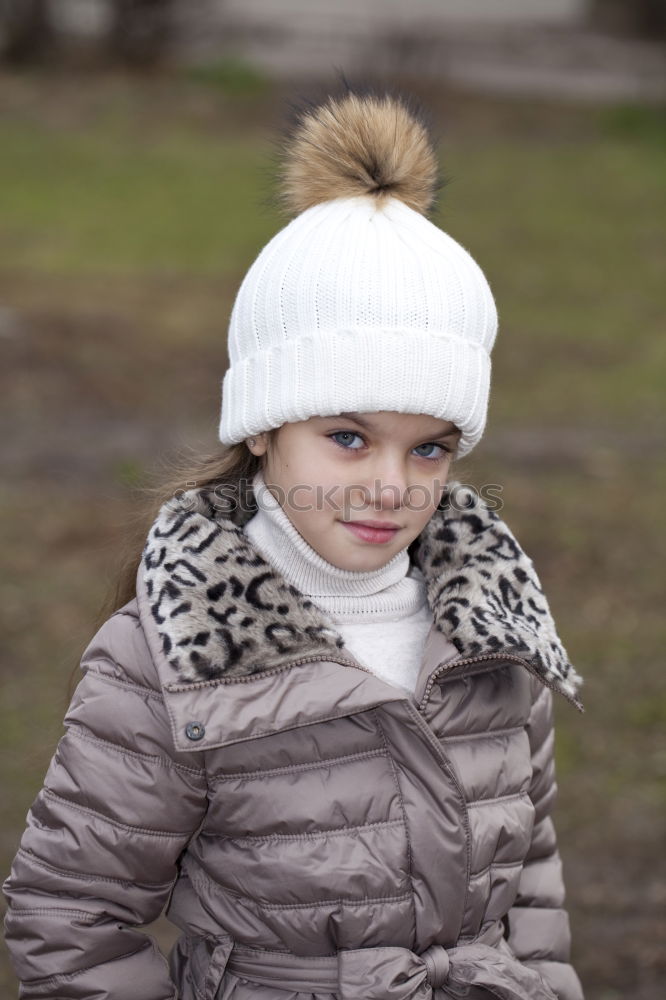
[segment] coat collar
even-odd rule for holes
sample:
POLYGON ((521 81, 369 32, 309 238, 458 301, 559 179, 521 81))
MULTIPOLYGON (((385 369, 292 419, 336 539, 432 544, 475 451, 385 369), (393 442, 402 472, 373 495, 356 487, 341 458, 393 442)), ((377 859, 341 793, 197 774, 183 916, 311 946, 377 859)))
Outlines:
MULTIPOLYGON (((241 504, 228 492, 208 486, 185 491, 162 504, 146 538, 137 578, 137 593, 142 614, 150 616, 150 629, 162 659, 168 666, 166 685, 174 690, 216 681, 243 680, 298 661, 352 659, 345 650, 343 639, 321 609, 282 577, 255 549, 242 528, 258 508, 251 488, 241 504)), ((410 555, 424 575, 435 627, 465 660, 491 653, 520 658, 528 669, 583 710, 576 693, 583 681, 572 665, 560 640, 532 560, 527 556, 506 524, 475 490, 453 480, 447 484, 439 508, 410 548, 410 555)))

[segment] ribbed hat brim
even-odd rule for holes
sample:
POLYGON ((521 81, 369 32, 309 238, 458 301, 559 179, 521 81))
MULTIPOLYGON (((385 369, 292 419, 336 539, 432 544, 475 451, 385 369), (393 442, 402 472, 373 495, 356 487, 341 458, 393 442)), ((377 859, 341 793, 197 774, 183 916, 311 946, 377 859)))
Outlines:
POLYGON ((236 362, 225 374, 222 385, 222 404, 219 437, 224 444, 236 444, 251 435, 292 422, 349 411, 366 412, 393 411, 428 414, 454 423, 463 431, 458 450, 459 459, 472 450, 484 432, 490 386, 491 360, 485 347, 466 338, 425 331, 370 328, 327 331, 288 340, 236 362))

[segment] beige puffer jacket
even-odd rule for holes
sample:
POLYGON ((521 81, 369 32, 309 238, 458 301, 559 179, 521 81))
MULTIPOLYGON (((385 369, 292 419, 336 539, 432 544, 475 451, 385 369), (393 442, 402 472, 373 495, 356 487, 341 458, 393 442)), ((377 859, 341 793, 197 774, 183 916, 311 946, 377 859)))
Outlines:
POLYGON ((500 517, 474 491, 451 481, 442 504, 409 553, 425 574, 434 620, 413 699, 357 663, 321 610, 272 570, 241 531, 252 510, 231 509, 210 489, 194 489, 164 504, 149 533, 137 579, 137 597, 113 615, 91 640, 82 658, 83 675, 66 718, 67 727, 37 799, 4 890, 9 902, 5 933, 25 998, 100 1000, 437 1000, 453 997, 519 1000, 582 1000, 580 981, 570 963, 570 937, 561 866, 551 814, 556 792, 553 758, 553 691, 583 710, 576 693, 581 679, 567 659, 532 563, 500 517), (150 939, 135 928, 155 920, 168 901, 170 918, 184 931, 168 965, 150 939))

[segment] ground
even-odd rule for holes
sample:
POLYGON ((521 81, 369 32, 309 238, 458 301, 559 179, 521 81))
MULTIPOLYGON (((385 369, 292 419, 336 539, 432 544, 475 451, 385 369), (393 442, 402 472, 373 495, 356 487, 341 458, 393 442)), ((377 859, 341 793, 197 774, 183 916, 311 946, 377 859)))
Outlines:
MULTIPOLYGON (((478 448, 451 473, 466 483, 501 486, 504 518, 533 558, 570 658, 584 678, 584 715, 556 698, 558 789, 556 812, 573 938, 572 956, 589 1000, 655 1000, 664 978, 666 785, 663 588, 665 463, 663 293, 666 126, 663 109, 631 106, 576 107, 554 102, 482 98, 409 82, 435 113, 446 182, 435 221, 463 244, 483 266, 498 300, 500 318, 487 431, 478 448)), ((6 873, 61 730, 69 682, 116 571, 140 484, 181 448, 215 449, 226 328, 233 297, 248 264, 283 221, 272 205, 267 156, 286 92, 211 66, 211 71, 133 77, 65 72, 0 76, 0 391, 9 422, 2 438, 2 549, 5 561, 0 602, 6 648, 0 721, 4 796, 0 851, 6 873)), ((15 981, 3 953, 0 994, 15 995, 15 981)), ((162 921, 157 934, 164 945, 171 934, 162 921)))

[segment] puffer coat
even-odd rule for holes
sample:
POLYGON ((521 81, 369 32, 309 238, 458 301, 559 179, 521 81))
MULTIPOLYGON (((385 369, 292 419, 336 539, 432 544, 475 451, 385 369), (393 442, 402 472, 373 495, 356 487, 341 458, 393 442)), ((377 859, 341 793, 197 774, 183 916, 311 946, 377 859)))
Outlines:
POLYGON ((26 1000, 433 1000, 464 996, 470 1000, 582 1000, 581 984, 570 962, 570 931, 552 809, 555 798, 553 694, 584 711, 576 693, 581 681, 562 646, 532 561, 497 512, 472 489, 450 481, 441 505, 409 550, 425 577, 433 617, 415 693, 411 697, 359 664, 324 613, 265 562, 241 529, 253 506, 235 507, 208 487, 189 490, 163 504, 148 534, 137 576, 137 596, 110 617, 89 643, 82 657, 83 674, 65 720, 66 725, 4 888, 9 903, 5 934, 26 1000), (167 963, 140 925, 152 922, 168 903, 168 916, 183 932, 167 963))

